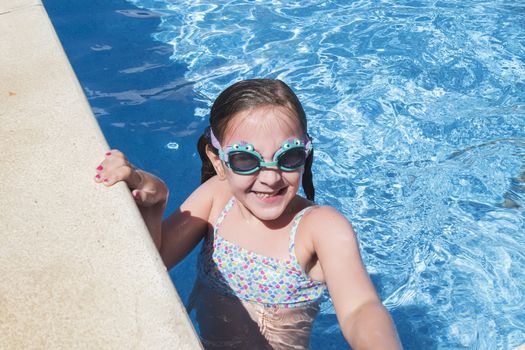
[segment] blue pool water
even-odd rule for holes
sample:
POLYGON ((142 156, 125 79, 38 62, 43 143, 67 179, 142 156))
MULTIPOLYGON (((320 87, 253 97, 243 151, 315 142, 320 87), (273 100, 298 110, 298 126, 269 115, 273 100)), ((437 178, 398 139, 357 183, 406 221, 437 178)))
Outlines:
MULTIPOLYGON (((168 210, 173 210, 198 184, 200 162, 194 145, 204 126, 210 104, 222 89, 241 78, 278 77, 294 87, 307 112, 316 150, 314 172, 318 203, 333 205, 346 215, 357 231, 364 261, 383 302, 392 314, 405 349, 510 349, 525 342, 525 5, 522 1, 284 1, 274 0, 210 2, 150 0, 78 1, 73 4, 57 0, 44 0, 46 7, 110 145, 123 150, 135 164, 164 178, 172 190, 168 210)), ((312 337, 312 349, 347 349, 328 297, 325 297, 312 337)), ((195 276, 195 253, 170 273, 183 300, 187 298, 195 276)))

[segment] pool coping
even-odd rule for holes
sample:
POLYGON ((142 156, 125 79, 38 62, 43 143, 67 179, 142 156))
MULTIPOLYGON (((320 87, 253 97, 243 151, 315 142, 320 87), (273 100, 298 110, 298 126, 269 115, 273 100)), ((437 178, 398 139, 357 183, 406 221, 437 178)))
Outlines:
POLYGON ((5 0, 0 5, 0 52, 8 54, 0 54, 0 141, 1 147, 0 170, 3 186, 0 198, 0 270, 3 280, 0 286, 0 349, 35 348, 92 348, 101 349, 136 348, 159 349, 202 349, 200 342, 127 187, 121 183, 110 189, 93 182, 95 170, 108 146, 44 8, 40 0, 5 0))

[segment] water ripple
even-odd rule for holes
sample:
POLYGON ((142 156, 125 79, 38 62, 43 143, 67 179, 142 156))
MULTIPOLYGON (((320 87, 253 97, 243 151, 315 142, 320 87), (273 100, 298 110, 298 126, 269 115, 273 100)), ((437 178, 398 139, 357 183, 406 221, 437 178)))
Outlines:
MULTIPOLYGON (((274 0, 183 3, 158 0, 133 0, 135 4, 154 14, 162 14, 157 40, 173 45, 172 59, 187 66, 186 78, 208 106, 222 89, 241 78, 272 77, 283 79, 296 90, 307 112, 316 149, 314 171, 319 202, 334 205, 350 218, 358 233, 364 259, 385 304, 393 313, 406 348, 511 348, 525 342, 524 297, 525 265, 525 58, 525 8, 520 1, 438 1, 434 2, 414 1, 386 2, 363 1, 285 1, 274 0)), ((169 94, 178 89, 177 85, 164 87, 157 91, 133 91, 116 97, 127 103, 138 103, 157 94, 169 94)), ((322 322, 322 332, 332 334, 335 325, 322 322)), ((333 314, 333 309, 324 303, 323 315, 333 314)), ((205 116, 207 112, 199 106, 196 115, 205 116)), ((94 97, 105 97, 95 91, 94 97)))

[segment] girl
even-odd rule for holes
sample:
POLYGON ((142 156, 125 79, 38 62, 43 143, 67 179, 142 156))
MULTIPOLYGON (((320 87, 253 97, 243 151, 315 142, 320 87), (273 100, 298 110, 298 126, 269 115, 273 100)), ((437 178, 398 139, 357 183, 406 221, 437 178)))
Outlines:
POLYGON ((204 238, 204 242, 198 260, 198 277, 189 301, 188 310, 195 309, 205 349, 307 349, 312 322, 319 309, 318 299, 327 287, 331 297, 342 332, 353 349, 397 349, 401 347, 391 318, 379 299, 362 263, 355 234, 350 223, 335 208, 315 205, 311 169, 313 157, 312 143, 307 131, 307 122, 302 106, 290 88, 280 80, 261 79, 242 81, 231 86, 219 95, 211 109, 209 126, 199 140, 198 148, 203 162, 201 184, 180 207, 163 222, 162 217, 168 194, 165 184, 153 175, 132 167, 121 153, 115 150, 107 153, 94 179, 109 186, 124 180, 130 188, 165 264, 169 270, 180 261, 204 238), (297 195, 301 183, 307 199, 297 195))

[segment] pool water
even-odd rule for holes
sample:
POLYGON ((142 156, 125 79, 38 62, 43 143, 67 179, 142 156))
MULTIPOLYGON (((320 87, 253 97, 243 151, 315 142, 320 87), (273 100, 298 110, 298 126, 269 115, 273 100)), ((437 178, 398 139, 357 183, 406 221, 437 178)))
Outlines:
MULTIPOLYGON (((316 151, 314 169, 317 203, 335 206, 353 223, 359 238, 363 259, 382 300, 392 314, 405 349, 510 349, 525 342, 525 5, 522 1, 322 1, 236 0, 225 2, 144 0, 76 1, 43 0, 110 146, 123 150, 135 164, 164 178, 172 191, 168 208, 173 211, 198 184, 200 162, 194 145, 206 124, 209 106, 220 91, 237 80, 258 77, 280 78, 293 87, 304 105, 316 151)), ((348 349, 340 332, 330 299, 326 295, 312 335, 312 349, 348 349)), ((186 301, 195 277, 195 252, 170 273, 182 298, 186 301)))

